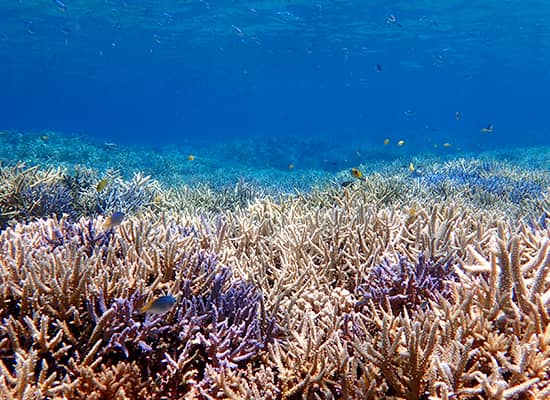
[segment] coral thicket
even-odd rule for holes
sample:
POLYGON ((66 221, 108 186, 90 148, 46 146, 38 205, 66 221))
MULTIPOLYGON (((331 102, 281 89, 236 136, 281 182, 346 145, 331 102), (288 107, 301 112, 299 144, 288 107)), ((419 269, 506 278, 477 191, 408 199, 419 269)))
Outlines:
POLYGON ((92 170, 43 169, 21 165, 1 168, 0 215, 0 398, 13 399, 338 399, 542 399, 550 397, 550 206, 548 173, 459 160, 409 173, 372 174, 343 187, 338 179, 310 191, 275 195, 240 180, 232 190, 213 191, 207 186, 167 188, 147 175, 137 174, 128 180, 109 170, 107 188, 98 192, 96 184, 104 176, 92 170), (150 299, 169 293, 177 303, 165 314, 147 314, 139 311, 150 299), (120 226, 105 228, 104 221, 115 210, 127 215, 120 226))

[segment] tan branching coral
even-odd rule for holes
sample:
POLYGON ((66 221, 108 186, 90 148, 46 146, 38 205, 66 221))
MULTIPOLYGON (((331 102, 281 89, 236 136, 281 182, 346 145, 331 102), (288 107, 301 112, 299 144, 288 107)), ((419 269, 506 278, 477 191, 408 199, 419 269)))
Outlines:
MULTIPOLYGON (((485 210, 471 207, 476 194, 461 195, 450 185, 447 200, 421 199, 429 192, 424 186, 402 187, 410 179, 402 174, 389 181, 378 175, 344 188, 334 187, 277 199, 258 195, 245 185, 221 196, 206 188, 165 193, 145 176, 134 176, 136 187, 146 187, 147 204, 113 230, 103 230, 104 217, 84 218, 55 217, 22 224, 0 231, 0 394, 6 398, 130 398, 243 399, 383 399, 481 399, 544 398, 550 394, 550 233, 544 213, 542 220, 518 219, 496 206, 485 210), (179 305, 162 317, 136 316, 136 310, 158 294, 173 294, 179 305), (363 293, 373 287, 365 284, 374 272, 384 276, 387 286, 378 288, 376 301, 363 293), (244 338, 226 328, 234 315, 240 315, 239 326, 252 326, 244 338), (245 315, 238 314, 249 297, 258 302, 245 315), (275 332, 271 340, 262 341, 262 333, 275 332), (407 270, 400 276, 394 265, 407 270), (389 304, 397 297, 400 307, 389 304), (149 198, 158 191, 162 198, 149 198)), ((469 172, 467 164, 451 166, 469 172)))

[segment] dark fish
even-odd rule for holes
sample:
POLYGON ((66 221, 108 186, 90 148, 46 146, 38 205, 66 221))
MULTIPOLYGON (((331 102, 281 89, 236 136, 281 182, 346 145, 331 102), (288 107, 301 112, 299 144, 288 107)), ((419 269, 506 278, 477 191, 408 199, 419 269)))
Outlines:
POLYGON ((381 64, 376 64, 376 68, 378 72, 381 72, 382 71, 382 67, 381 64))
POLYGON ((486 127, 481 129, 481 132, 486 133, 492 133, 494 129, 493 124, 490 124, 486 127))
POLYGON ((351 186, 355 182, 351 181, 348 180, 346 181, 341 182, 341 187, 345 188, 351 186))

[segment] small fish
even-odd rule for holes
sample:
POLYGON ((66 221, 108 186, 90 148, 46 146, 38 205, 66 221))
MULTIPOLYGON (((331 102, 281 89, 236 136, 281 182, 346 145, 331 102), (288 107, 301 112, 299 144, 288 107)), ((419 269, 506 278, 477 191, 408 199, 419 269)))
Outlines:
POLYGON ((118 148, 118 145, 116 143, 110 142, 104 142, 104 146, 110 149, 114 149, 118 148))
POLYGON ((107 218, 104 224, 104 229, 106 230, 110 230, 117 226, 119 226, 122 222, 124 218, 125 214, 124 213, 119 211, 115 211, 107 218))
POLYGON ((416 116, 416 112, 412 110, 409 109, 404 112, 404 115, 411 118, 415 116, 416 116))
POLYGON ((448 148, 449 148, 453 145, 452 144, 448 142, 444 142, 446 143, 443 143, 443 147, 448 148))
POLYGON ((382 72, 382 68, 381 64, 376 64, 377 73, 378 72, 382 72))
POLYGON ((67 8, 65 4, 60 0, 54 0, 54 1, 60 10, 60 11, 64 12, 66 9, 67 8))
POLYGON ((160 194, 156 195, 153 199, 153 203, 157 205, 160 205, 161 204, 163 199, 161 195, 160 194))
POLYGON ((414 165, 412 162, 410 163, 408 168, 411 173, 414 173, 415 169, 414 165))
POLYGON ((103 191, 107 185, 108 183, 108 178, 102 178, 104 179, 100 180, 96 187, 96 191, 99 192, 103 191))
POLYGON ((395 16, 396 15, 390 14, 386 17, 386 22, 389 24, 393 24, 399 27, 402 27, 401 23, 399 22, 395 16))
POLYGON ((154 300, 152 299, 145 305, 139 309, 139 313, 144 314, 162 314, 167 312, 175 305, 176 301, 175 297, 169 295, 161 296, 154 300))
POLYGON ((356 168, 352 168, 350 171, 351 175, 356 178, 361 180, 364 179, 363 173, 358 169, 356 168))
POLYGON ((242 30, 242 29, 235 25, 231 25, 231 26, 235 32, 236 32, 238 36, 242 37, 244 34, 242 30))
POLYGON ((345 188, 350 186, 353 185, 354 182, 349 180, 347 180, 340 183, 341 187, 345 188))
POLYGON ((461 119, 461 113, 458 111, 456 111, 455 114, 455 118, 457 121, 461 119))
POLYGON ((405 145, 405 141, 401 139, 401 140, 398 141, 397 144, 398 147, 401 147, 405 145))
POLYGON ((24 22, 26 23, 25 24, 27 33, 31 34, 35 34, 35 32, 32 28, 33 26, 33 22, 32 20, 28 20, 24 22))
POLYGON ((288 165, 288 168, 289 170, 293 170, 295 167, 295 165, 291 163, 291 164, 288 165))
POLYGON ((39 137, 41 138, 40 139, 44 141, 47 141, 51 138, 47 135, 43 135, 39 137))
POLYGON ((492 133, 494 129, 493 124, 490 124, 486 127, 481 129, 480 131, 484 133, 492 133))
POLYGON ((390 139, 389 138, 385 138, 383 142, 383 143, 386 147, 390 142, 390 139))
POLYGON ((189 154, 187 157, 187 160, 192 161, 196 160, 195 159, 195 156, 193 154, 189 154))

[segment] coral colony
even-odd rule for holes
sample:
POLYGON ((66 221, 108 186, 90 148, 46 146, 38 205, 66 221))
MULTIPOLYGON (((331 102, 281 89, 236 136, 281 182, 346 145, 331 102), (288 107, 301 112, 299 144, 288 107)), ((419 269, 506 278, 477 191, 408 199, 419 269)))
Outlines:
POLYGON ((218 191, 202 185, 166 189, 163 183, 141 173, 126 178, 113 170, 100 172, 82 167, 44 168, 21 165, 0 166, 0 399, 550 399, 550 204, 548 171, 459 159, 390 171, 384 174, 370 173, 364 165, 361 180, 349 176, 349 171, 311 191, 274 196, 256 184, 237 180, 218 191))

